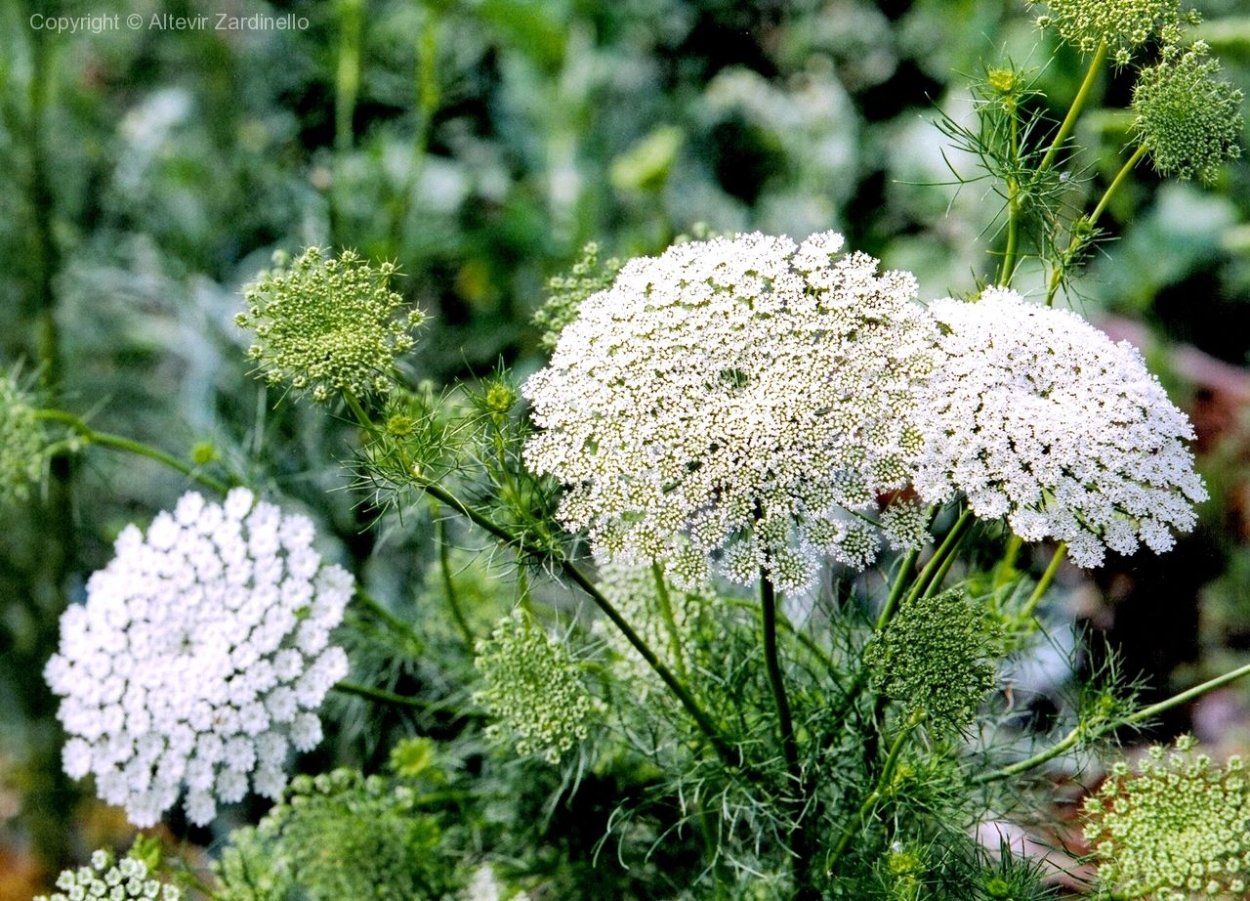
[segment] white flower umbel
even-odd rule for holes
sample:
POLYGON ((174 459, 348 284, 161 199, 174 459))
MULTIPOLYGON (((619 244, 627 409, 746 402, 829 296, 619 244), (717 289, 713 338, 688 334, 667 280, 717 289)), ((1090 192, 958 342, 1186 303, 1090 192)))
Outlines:
POLYGON ((134 825, 151 826, 176 802, 185 787, 187 817, 201 825, 214 818, 217 803, 239 802, 249 790, 276 799, 285 785, 288 750, 309 750, 322 739, 321 723, 315 711, 332 685, 347 674, 346 652, 328 642, 354 590, 351 576, 338 565, 327 565, 312 547, 314 529, 311 520, 256 500, 250 491, 236 487, 220 505, 191 492, 181 497, 173 513, 159 513, 145 534, 129 525, 116 540, 114 560, 88 580, 86 604, 71 606, 62 617, 59 649, 44 672, 52 691, 63 698, 57 715, 69 737, 63 752, 64 770, 74 779, 93 773, 101 799, 123 807, 134 825))
POLYGON ((623 268, 611 287, 583 301, 576 319, 563 331, 550 364, 524 386, 540 431, 526 446, 526 461, 537 473, 554 475, 569 488, 558 512, 566 527, 587 531, 598 555, 641 564, 657 559, 680 585, 699 585, 708 577, 711 563, 736 582, 753 583, 763 570, 783 591, 808 585, 823 553, 860 568, 873 561, 880 543, 878 496, 906 485, 919 437, 906 425, 917 384, 929 372, 931 324, 915 303, 915 279, 908 273, 877 271, 878 261, 861 253, 842 254, 842 236, 823 232, 798 245, 787 238, 755 234, 673 246, 660 257, 635 259, 623 268))
POLYGON ((110 901, 127 901, 131 899, 149 899, 155 901, 181 901, 183 893, 177 886, 149 877, 148 865, 141 860, 128 856, 115 863, 110 852, 98 850, 92 853, 90 865, 62 871, 54 883, 59 891, 51 895, 37 895, 32 901, 83 901, 87 899, 106 899, 110 901))
POLYGON ((914 485, 926 502, 942 502, 961 491, 979 519, 1006 518, 1012 530, 1024 540, 1066 540, 1072 560, 1085 568, 1102 565, 1106 548, 1128 555, 1142 542, 1158 553, 1174 545, 1173 530, 1188 531, 1196 521, 1193 505, 1208 496, 1183 441, 1194 437, 1188 418, 1171 403, 1157 379, 1149 373, 1139 352, 1126 342, 1115 343, 1075 313, 1031 304, 1010 289, 990 288, 975 304, 947 298, 929 305, 941 331, 939 362, 923 393, 917 420, 925 436, 925 449, 914 485))

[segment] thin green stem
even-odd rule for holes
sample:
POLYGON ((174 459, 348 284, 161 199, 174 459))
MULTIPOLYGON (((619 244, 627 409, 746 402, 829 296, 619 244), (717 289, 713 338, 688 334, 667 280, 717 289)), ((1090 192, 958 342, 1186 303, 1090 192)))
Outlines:
POLYGON ((1032 618, 1043 597, 1050 586, 1066 555, 1067 543, 1061 541, 1056 548, 1049 564, 1026 603, 1022 611, 1022 618, 1027 621, 1032 618))
POLYGON ((1052 272, 1047 291, 1046 305, 1051 306, 1062 282, 1064 273, 1101 216, 1106 210, 1112 198, 1131 172, 1148 151, 1145 144, 1138 146, 1134 152, 1122 166, 1100 198, 1090 215, 1078 221, 1076 229, 1059 263, 1052 272))
MULTIPOLYGON (((564 575, 584 592, 616 627, 672 692, 726 765, 736 769, 742 767, 744 762, 741 753, 724 739, 710 717, 686 687, 659 658, 616 608, 574 563, 508 531, 437 483, 424 478, 410 466, 406 466, 414 480, 425 492, 520 554, 554 564, 564 575)), ((373 431, 376 427, 357 399, 349 392, 344 392, 344 400, 366 430, 373 431)))
POLYGON ((95 430, 78 417, 65 411, 53 409, 42 409, 34 413, 38 419, 63 423, 71 427, 84 442, 150 459, 174 470, 205 487, 220 494, 226 494, 231 486, 202 472, 196 467, 181 460, 166 452, 145 443, 122 436, 95 430))
POLYGON ((340 681, 331 688, 337 692, 362 698, 375 702, 414 709, 429 713, 454 711, 457 719, 487 719, 481 711, 461 710, 446 702, 439 702, 401 694, 378 688, 345 681, 340 681))
POLYGON ((355 593, 356 599, 376 617, 383 622, 393 630, 406 636, 419 648, 424 647, 424 641, 411 624, 398 617, 363 587, 357 586, 355 593))
POLYGON ((658 562, 652 561, 651 568, 656 587, 657 598, 662 618, 667 629, 671 654, 679 677, 684 680, 689 681, 689 674, 686 664, 680 634, 675 617, 670 593, 663 571, 658 562))
POLYGON ((1103 39, 1096 49, 1081 85, 1073 101, 1052 142, 1037 169, 1034 178, 1040 177, 1055 161, 1060 150, 1071 133, 1089 97, 1107 55, 1108 49, 1107 43, 1103 39))
POLYGON ((1136 725, 1148 721, 1173 708, 1240 679, 1250 674, 1250 663, 1206 681, 1154 704, 1140 709, 1129 716, 1092 725, 1078 724, 1057 743, 1025 759, 995 771, 974 776, 970 781, 974 784, 987 784, 1022 774, 1060 756, 1075 747, 1083 740, 1093 740, 1124 725, 1136 725))
POLYGON ((923 596, 927 598, 939 591, 950 569, 958 557, 958 553, 971 533, 971 528, 963 529, 958 539, 951 547, 930 580, 924 591, 923 596))
POLYGON ((923 719, 923 714, 918 711, 911 716, 895 738, 873 788, 861 804, 853 818, 847 822, 834 847, 826 859, 825 868, 827 874, 832 875, 835 866, 842 856, 872 810, 884 797, 887 785, 892 777, 908 738, 923 719))
POLYGON ((435 521, 436 540, 438 547, 440 573, 445 595, 451 615, 466 647, 472 652, 475 645, 475 639, 464 613, 459 603, 459 598, 454 583, 451 567, 446 525, 445 520, 440 517, 436 508, 434 513, 435 521))

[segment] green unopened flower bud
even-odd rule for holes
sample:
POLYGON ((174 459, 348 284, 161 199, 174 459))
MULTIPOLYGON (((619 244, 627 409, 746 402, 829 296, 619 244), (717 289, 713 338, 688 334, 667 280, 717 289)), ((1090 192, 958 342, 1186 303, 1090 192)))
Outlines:
POLYGON ((0 371, 0 507, 25 501, 29 498, 31 485, 38 483, 43 472, 44 454, 47 442, 42 422, 36 417, 36 400, 19 382, 15 374, 0 371))
POLYGON ((968 602, 961 591, 952 590, 929 597, 918 598, 903 605, 885 631, 868 645, 864 658, 872 669, 877 688, 915 713, 923 713, 930 730, 958 730, 971 722, 986 692, 994 686, 994 647, 999 633, 986 612, 968 602))
POLYGON ((275 267, 245 289, 247 311, 236 316, 236 323, 254 333, 256 340, 248 355, 258 363, 258 372, 272 384, 285 384, 324 403, 343 391, 356 395, 390 392, 395 357, 414 346, 410 331, 423 321, 423 314, 416 310, 400 313, 404 300, 388 286, 397 271, 392 263, 370 264, 351 251, 343 251, 338 258, 327 258, 319 248, 310 248, 291 263, 275 254, 275 267))
POLYGON ((1019 80, 1014 70, 1001 68, 992 68, 987 73, 987 81, 992 90, 1005 96, 1013 95, 1019 86, 1019 80))
POLYGON ((191 453, 191 458, 194 464, 198 466, 203 466, 219 460, 220 456, 215 446, 210 442, 200 442, 193 446, 191 453))
POLYGON ((493 418, 500 419, 508 413, 516 401, 516 391, 512 386, 501 380, 495 380, 490 383, 486 390, 484 397, 484 404, 487 411, 493 418))
POLYGON ((1132 108, 1136 115, 1134 127, 1142 144, 1148 148, 1155 168, 1162 175, 1184 179, 1197 178, 1205 182, 1214 181, 1223 162, 1240 157, 1239 140, 1243 123, 1241 110, 1244 99, 1243 91, 1216 77, 1220 69, 1219 62, 1208 57, 1208 48, 1203 42, 1197 42, 1189 48, 1169 47, 1158 64, 1143 71, 1133 93, 1132 108))
POLYGON ((554 348, 561 332, 576 316, 581 303, 590 296, 610 286, 621 266, 620 261, 614 258, 604 261, 600 261, 598 244, 591 242, 584 246, 580 257, 565 275, 552 277, 547 284, 548 298, 541 309, 533 317, 534 324, 543 330, 541 344, 547 350, 554 348))

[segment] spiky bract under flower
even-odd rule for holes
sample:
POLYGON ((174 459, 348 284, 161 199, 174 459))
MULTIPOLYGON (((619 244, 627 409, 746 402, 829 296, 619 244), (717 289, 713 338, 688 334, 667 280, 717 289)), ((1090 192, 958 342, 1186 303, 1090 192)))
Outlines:
POLYGON ((577 664, 564 644, 552 638, 523 611, 519 609, 500 621, 489 639, 477 642, 475 665, 484 680, 483 688, 474 694, 474 700, 500 721, 487 728, 488 735, 501 740, 513 738, 519 755, 540 755, 553 764, 589 736, 591 723, 600 705, 585 686, 577 664))
POLYGON ((1068 542, 1071 559, 1085 568, 1101 565, 1107 548, 1129 555, 1143 542, 1158 553, 1174 545, 1172 530, 1188 531, 1197 519, 1192 505, 1208 496, 1183 440, 1193 438, 1192 424, 1171 402, 1136 350, 1126 342, 1115 343, 1073 312, 1032 305, 1010 290, 989 288, 976 304, 945 298, 929 305, 941 331, 939 362, 922 395, 917 422, 926 440, 914 487, 927 502, 942 502, 962 491, 979 519, 1006 518, 1015 533, 1029 542, 1052 538, 1068 542))
POLYGON ((35 414, 36 404, 31 396, 20 383, 16 374, 0 370, 0 507, 29 499, 31 485, 39 482, 43 471, 44 453, 47 442, 42 424, 35 414))
POLYGON ((565 328, 550 364, 524 385, 540 432, 526 445, 526 462, 540 474, 551 474, 569 487, 558 514, 567 528, 587 531, 598 555, 640 563, 658 560, 681 585, 705 583, 713 562, 734 581, 751 584, 763 570, 783 590, 807 586, 825 552, 852 566, 867 566, 879 547, 878 496, 906 485, 919 436, 906 424, 917 384, 929 372, 932 326, 915 303, 915 277, 901 272, 877 273, 878 261, 862 253, 842 254, 842 236, 824 232, 798 245, 787 238, 754 234, 674 245, 660 257, 634 259, 623 268, 611 288, 583 301, 577 319, 565 328))
POLYGON ((1243 759, 1233 756, 1222 767, 1203 754, 1192 755, 1193 739, 1181 738, 1174 752, 1156 745, 1137 771, 1120 762, 1098 792, 1085 802, 1085 836, 1099 865, 1099 879, 1115 898, 1184 901, 1193 898, 1245 898, 1250 885, 1250 788, 1243 759))
POLYGON ((1172 46, 1166 47, 1160 63, 1142 71, 1133 93, 1132 108, 1136 116, 1134 127, 1142 144, 1148 148, 1154 167, 1161 175, 1212 182, 1225 162, 1239 157, 1241 152, 1239 142, 1243 127, 1242 107, 1245 97, 1241 90, 1217 77, 1220 67, 1218 61, 1209 57, 1207 45, 1197 42, 1188 49, 1172 46))
POLYGON ((62 616, 59 652, 47 664, 44 677, 62 701, 57 715, 69 737, 63 752, 65 772, 75 779, 93 773, 101 799, 124 807, 132 824, 152 826, 186 789, 185 808, 192 823, 206 824, 215 816, 216 802, 237 803, 251 787, 259 794, 276 798, 284 788, 289 750, 310 750, 323 736, 316 710, 333 684, 347 674, 345 651, 329 643, 331 630, 340 622, 353 588, 352 577, 338 565, 326 565, 312 547, 313 525, 305 516, 287 514, 238 487, 219 505, 194 492, 183 495, 173 513, 158 514, 146 535, 129 525, 117 539, 115 559, 88 580, 86 604, 70 606, 62 616))
POLYGON ((971 723, 984 696, 994 685, 997 631, 984 609, 970 604, 960 590, 953 590, 926 597, 920 597, 903 604, 885 631, 866 647, 865 658, 881 691, 910 710, 923 714, 930 730, 958 730, 971 723))
POLYGON ((423 314, 415 309, 402 314, 403 299, 389 287, 397 269, 392 263, 371 264, 347 249, 335 260, 314 246, 292 261, 276 255, 274 270, 266 272, 244 290, 247 311, 236 316, 237 323, 257 336, 248 353, 257 363, 259 372, 270 384, 288 385, 297 392, 310 392, 315 401, 326 402, 344 391, 356 395, 388 392, 393 384, 394 358, 414 346, 410 330, 423 322, 423 314))
MULTIPOLYGON (((1165 29, 1178 26, 1182 16, 1179 0, 1045 0, 1044 5, 1049 8, 1051 14, 1040 17, 1039 24, 1055 26, 1061 38, 1085 53, 1091 53, 1105 40, 1113 60, 1122 65, 1127 63, 1132 51, 1165 29)), ((1031 5, 1036 5, 1038 0, 1029 0, 1031 5)))

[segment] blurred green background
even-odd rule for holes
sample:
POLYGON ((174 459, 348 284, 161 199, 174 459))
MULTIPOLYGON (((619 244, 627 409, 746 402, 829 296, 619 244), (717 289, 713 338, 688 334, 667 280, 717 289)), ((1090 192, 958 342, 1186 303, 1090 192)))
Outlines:
MULTIPOLYGON (((501 358, 524 373, 542 363, 532 316, 546 282, 594 239, 606 257, 658 252, 678 233, 756 229, 796 236, 836 228, 856 247, 919 275, 922 298, 972 290, 992 272, 1001 203, 987 181, 954 185, 951 170, 975 176, 973 161, 944 151, 934 112, 970 122, 969 82, 1009 59, 1030 70, 1060 116, 1082 77, 1082 60, 1039 33, 1024 0, 614 0, 344 0, 272 3, 177 0, 106 4, 2 1, 0 17, 0 360, 45 384, 49 400, 88 417, 96 427, 148 440, 182 457, 206 443, 238 472, 316 513, 358 569, 372 556, 377 533, 361 531, 354 497, 333 464, 347 453, 337 421, 281 402, 248 378, 244 335, 232 325, 240 288, 280 249, 334 245, 400 263, 402 292, 434 317, 412 364, 414 375, 439 381, 489 373, 501 358), (221 13, 254 19, 247 28, 217 30, 221 13), (53 30, 58 17, 78 21, 79 33, 53 30)), ((1162 559, 1116 561, 1090 582, 1068 572, 1073 614, 1102 627, 1160 690, 1220 669, 1250 652, 1250 169, 1243 159, 1214 186, 1158 182, 1144 165, 1104 219, 1113 236, 1079 285, 1076 307, 1143 345, 1154 368, 1198 422, 1202 468, 1214 490, 1199 532, 1162 559)), ((39 502, 6 514, 0 533, 0 898, 26 898, 40 872, 77 858, 119 826, 58 776, 60 737, 40 672, 56 641, 56 617, 107 557, 119 527, 169 505, 186 485, 158 467, 94 453, 52 465, 39 502)), ((1094 184, 1072 183, 1076 205, 1114 173, 1129 135, 1129 77, 1122 73, 1099 84, 1099 107, 1081 122, 1077 165, 1094 184)), ((1250 92, 1250 17, 1243 0, 1207 0, 1200 32, 1223 60, 1228 78, 1250 92)), ((1247 726, 1239 692, 1208 716, 1215 738, 1247 726)), ((415 576, 409 562, 374 562, 373 577, 400 586, 415 576)), ((1042 276, 1026 266, 1018 287, 1034 289, 1042 276)))

